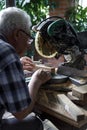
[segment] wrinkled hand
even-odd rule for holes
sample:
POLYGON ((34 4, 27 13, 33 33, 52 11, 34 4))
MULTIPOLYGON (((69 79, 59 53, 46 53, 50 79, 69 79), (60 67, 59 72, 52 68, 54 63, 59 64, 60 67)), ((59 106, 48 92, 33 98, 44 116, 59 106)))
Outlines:
POLYGON ((32 71, 35 67, 35 65, 31 59, 29 57, 25 56, 21 58, 20 59, 21 63, 22 63, 24 71, 25 70, 32 71))
POLYGON ((34 72, 34 75, 33 73, 30 83, 31 81, 34 85, 35 83, 35 86, 39 85, 39 86, 43 84, 52 78, 51 73, 50 71, 47 71, 43 69, 38 69, 38 70, 34 72))

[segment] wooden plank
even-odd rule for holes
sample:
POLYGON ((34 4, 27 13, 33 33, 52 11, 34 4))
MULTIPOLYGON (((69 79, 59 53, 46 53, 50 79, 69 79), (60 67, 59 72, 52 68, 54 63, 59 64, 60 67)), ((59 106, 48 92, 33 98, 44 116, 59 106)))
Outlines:
POLYGON ((43 64, 36 64, 35 66, 35 70, 39 69, 43 69, 49 71, 54 74, 55 74, 55 68, 54 67, 46 66, 43 64))
MULTIPOLYGON (((49 90, 40 89, 38 96, 35 107, 35 111, 37 108, 37 112, 40 112, 40 114, 43 112, 45 112, 50 115, 56 118, 61 120, 62 121, 71 125, 72 126, 78 127, 76 128, 78 129, 84 125, 87 124, 87 111, 86 107, 85 109, 81 107, 81 108, 85 115, 85 119, 82 120, 77 122, 78 121, 75 121, 71 115, 72 114, 68 114, 70 113, 68 112, 64 109, 63 105, 62 105, 58 102, 58 98, 57 95, 61 93, 59 93, 54 91, 50 91, 53 92, 57 99, 57 103, 55 99, 55 101, 52 100, 51 102, 51 100, 48 96, 49 99, 47 101, 47 97, 46 99, 44 99, 44 95, 43 92, 40 91, 42 91, 47 92, 46 95, 48 95, 48 91, 49 90)), ((53 97, 53 93, 51 97, 52 98, 53 97)))
POLYGON ((71 83, 78 85, 76 86, 81 85, 85 85, 87 82, 87 78, 74 77, 69 77, 69 79, 73 82, 71 83))
POLYGON ((80 101, 78 97, 74 97, 76 96, 72 95, 72 92, 68 92, 67 95, 68 98, 73 101, 80 101))
POLYGON ((83 85, 81 86, 77 87, 79 86, 77 86, 73 88, 72 89, 72 95, 80 99, 81 100, 87 100, 87 85, 83 85))
POLYGON ((69 99, 66 95, 62 94, 58 94, 57 97, 58 97, 58 101, 59 101, 61 105, 63 105, 66 111, 72 116, 74 120, 78 122, 79 121, 83 120, 85 117, 85 115, 82 110, 69 99))
POLYGON ((70 100, 76 104, 82 106, 86 106, 87 104, 87 100, 81 100, 77 97, 72 95, 72 92, 68 92, 67 95, 70 100))

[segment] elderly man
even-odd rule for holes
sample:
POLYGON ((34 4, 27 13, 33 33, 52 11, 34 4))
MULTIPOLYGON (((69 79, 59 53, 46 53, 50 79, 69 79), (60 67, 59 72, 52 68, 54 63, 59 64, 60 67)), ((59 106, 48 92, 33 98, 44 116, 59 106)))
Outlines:
POLYGON ((36 96, 41 85, 47 81, 51 78, 51 76, 50 72, 49 72, 42 70, 41 69, 36 71, 33 75, 29 84, 27 85, 25 82, 25 80, 21 62, 20 61, 20 57, 22 57, 23 56, 25 51, 27 48, 28 43, 31 39, 30 29, 31 23, 29 15, 24 11, 15 7, 9 7, 0 11, 0 130, 43 130, 43 127, 42 122, 39 118, 35 116, 31 116, 30 113, 31 113, 35 103, 36 96), (2 119, 2 117, 5 111, 11 112, 10 113, 14 116, 9 116, 9 118, 7 120, 6 118, 2 119))

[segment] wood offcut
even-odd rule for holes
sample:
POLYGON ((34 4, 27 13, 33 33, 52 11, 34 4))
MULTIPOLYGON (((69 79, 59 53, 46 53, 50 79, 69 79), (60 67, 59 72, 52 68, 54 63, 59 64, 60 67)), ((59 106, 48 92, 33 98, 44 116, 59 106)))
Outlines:
POLYGON ((72 116, 74 120, 78 122, 79 121, 83 120, 85 117, 84 112, 76 105, 65 95, 63 94, 58 94, 57 97, 58 97, 58 101, 59 101, 62 106, 63 104, 63 106, 68 113, 72 116))

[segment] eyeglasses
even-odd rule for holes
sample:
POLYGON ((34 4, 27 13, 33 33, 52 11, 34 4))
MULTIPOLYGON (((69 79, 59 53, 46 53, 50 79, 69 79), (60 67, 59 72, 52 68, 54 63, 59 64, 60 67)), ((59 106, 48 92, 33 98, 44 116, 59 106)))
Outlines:
POLYGON ((19 31, 23 32, 24 33, 29 37, 31 37, 30 33, 25 32, 24 30, 20 29, 19 31))
POLYGON ((32 43, 34 39, 30 34, 30 33, 25 32, 25 31, 21 29, 18 31, 21 31, 29 37, 29 39, 28 43, 31 44, 32 43))

